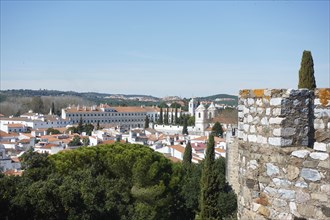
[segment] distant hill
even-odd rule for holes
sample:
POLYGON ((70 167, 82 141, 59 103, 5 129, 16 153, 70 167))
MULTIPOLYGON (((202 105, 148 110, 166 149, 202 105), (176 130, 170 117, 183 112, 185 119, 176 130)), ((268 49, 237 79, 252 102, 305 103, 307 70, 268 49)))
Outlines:
MULTIPOLYGON (((176 96, 167 97, 161 98, 149 95, 145 95, 131 94, 128 95, 124 94, 111 94, 107 93, 87 92, 64 91, 40 89, 41 90, 19 89, 14 89, 10 90, 0 90, 0 103, 7 100, 9 101, 14 99, 12 98, 23 97, 33 97, 37 96, 46 97, 56 97, 58 101, 62 97, 77 97, 89 103, 99 104, 102 103, 107 103, 114 106, 134 106, 145 105, 149 106, 154 105, 158 105, 163 102, 170 103, 177 102, 185 105, 186 107, 189 100, 189 98, 180 98, 176 96)), ((217 104, 222 104, 226 105, 237 106, 237 96, 230 95, 226 94, 219 94, 205 97, 201 97, 195 98, 201 101, 213 102, 217 104)))
POLYGON ((216 95, 209 96, 203 97, 198 97, 197 99, 200 101, 211 101, 218 104, 222 104, 226 105, 237 106, 238 102, 238 97, 233 95, 223 94, 218 94, 216 95))

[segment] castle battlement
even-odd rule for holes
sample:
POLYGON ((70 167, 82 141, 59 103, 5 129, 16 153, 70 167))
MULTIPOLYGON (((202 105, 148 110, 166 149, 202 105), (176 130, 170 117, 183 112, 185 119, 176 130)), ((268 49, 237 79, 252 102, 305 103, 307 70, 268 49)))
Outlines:
POLYGON ((291 89, 268 89, 240 90, 239 109, 238 135, 236 139, 228 145, 227 181, 232 185, 238 196, 238 219, 293 219, 297 217, 309 219, 330 219, 330 160, 329 156, 330 150, 330 88, 311 90, 301 89, 297 90, 291 89))

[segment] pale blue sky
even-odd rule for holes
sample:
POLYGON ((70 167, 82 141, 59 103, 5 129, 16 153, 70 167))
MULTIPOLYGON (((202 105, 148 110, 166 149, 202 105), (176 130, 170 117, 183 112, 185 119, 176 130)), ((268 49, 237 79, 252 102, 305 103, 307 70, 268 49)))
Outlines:
POLYGON ((25 1, 1 1, 1 89, 48 89, 133 94, 142 94, 159 96, 176 95, 184 97, 211 95, 221 93, 238 94, 239 89, 250 88, 296 88, 301 58, 303 50, 312 50, 317 87, 330 87, 329 53, 329 13, 330 9, 329 1, 154 1, 25 1))

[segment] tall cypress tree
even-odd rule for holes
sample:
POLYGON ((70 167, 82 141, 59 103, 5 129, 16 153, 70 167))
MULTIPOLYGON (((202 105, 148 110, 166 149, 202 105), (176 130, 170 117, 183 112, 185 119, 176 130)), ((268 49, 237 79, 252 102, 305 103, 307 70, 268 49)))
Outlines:
POLYGON ((170 109, 166 108, 166 111, 164 119, 164 124, 168 125, 169 123, 169 110, 170 109))
POLYGON ((184 117, 184 121, 182 133, 184 135, 188 135, 188 124, 187 119, 188 118, 184 117))
POLYGON ((175 122, 173 123, 178 124, 178 110, 176 105, 175 110, 175 122))
POLYGON ((190 166, 192 161, 191 162, 192 158, 192 149, 190 141, 188 141, 187 145, 186 145, 183 157, 183 166, 185 169, 189 169, 190 166))
POLYGON ((160 107, 160 113, 159 120, 159 124, 163 124, 163 109, 164 108, 160 107))
POLYGON ((174 117, 173 112, 173 108, 171 108, 171 123, 173 126, 174 122, 174 117))
POLYGON ((144 128, 146 128, 144 129, 149 128, 149 118, 147 115, 145 119, 145 123, 144 128))
POLYGON ((316 88, 316 84, 314 74, 314 67, 313 60, 312 56, 311 51, 306 51, 304 50, 303 52, 300 70, 299 71, 299 79, 298 88, 306 88, 310 90, 312 90, 316 88))
POLYGON ((203 166, 201 181, 201 190, 200 211, 201 209, 200 215, 201 219, 218 219, 216 211, 218 196, 218 187, 216 182, 216 178, 214 170, 215 153, 214 146, 215 142, 214 141, 214 136, 210 133, 203 166))

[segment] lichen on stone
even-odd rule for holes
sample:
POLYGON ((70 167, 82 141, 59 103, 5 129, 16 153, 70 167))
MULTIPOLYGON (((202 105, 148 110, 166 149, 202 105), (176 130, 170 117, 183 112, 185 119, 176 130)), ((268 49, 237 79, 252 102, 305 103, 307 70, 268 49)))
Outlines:
POLYGON ((256 96, 254 97, 261 98, 264 96, 264 89, 254 89, 253 92, 253 94, 256 96))
POLYGON ((325 88, 323 89, 319 89, 319 95, 320 101, 322 106, 327 106, 329 102, 330 98, 330 90, 329 88, 325 88))

